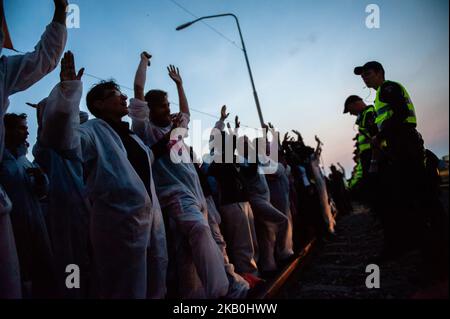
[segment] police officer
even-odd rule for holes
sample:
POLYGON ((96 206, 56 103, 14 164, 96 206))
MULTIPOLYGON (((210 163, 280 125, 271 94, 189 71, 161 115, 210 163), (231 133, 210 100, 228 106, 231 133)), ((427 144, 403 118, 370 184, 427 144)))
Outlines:
MULTIPOLYGON (((371 139, 379 132, 375 123, 376 115, 374 107, 372 105, 368 105, 363 101, 361 97, 354 95, 350 95, 346 100, 344 104, 344 114, 347 113, 357 117, 355 124, 358 126, 357 145, 357 151, 362 171, 362 176, 361 176, 363 183, 367 185, 369 174, 370 163, 372 159, 372 150, 371 139)), ((367 191, 367 187, 363 188, 367 191)))
POLYGON ((354 73, 361 76, 367 87, 376 90, 376 96, 374 107, 376 114, 375 123, 378 129, 378 133, 372 137, 372 144, 375 150, 381 150, 379 159, 372 159, 372 164, 378 164, 380 182, 377 186, 376 194, 378 204, 382 203, 381 217, 385 232, 385 248, 382 254, 382 259, 392 259, 421 242, 425 224, 420 213, 420 208, 423 208, 423 189, 425 172, 424 165, 424 152, 423 141, 416 129, 417 122, 414 107, 409 94, 403 86, 396 82, 386 80, 383 66, 378 62, 372 61, 354 69, 354 73))

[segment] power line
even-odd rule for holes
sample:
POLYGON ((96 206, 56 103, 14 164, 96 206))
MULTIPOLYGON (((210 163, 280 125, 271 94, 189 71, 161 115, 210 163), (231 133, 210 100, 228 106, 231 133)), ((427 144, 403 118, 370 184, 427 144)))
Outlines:
MULTIPOLYGON (((243 51, 243 48, 242 48, 236 44, 236 42, 232 40, 219 31, 215 28, 210 25, 204 21, 199 21, 202 23, 214 32, 223 38, 237 48, 242 51, 243 51)), ((168 0, 171 2, 175 5, 177 6, 190 15, 197 19, 200 17, 196 15, 180 4, 174 0, 168 0)))
MULTIPOLYGON (((221 36, 239 49, 242 50, 239 46, 236 45, 236 43, 225 36, 217 30, 203 21, 200 21, 203 23, 212 30, 221 36)), ((190 107, 190 110, 197 113, 219 120, 221 118, 216 115, 201 111, 194 108, 190 107)), ((197 16, 185 8, 175 1, 173 0, 168 0, 170 1, 191 15, 196 18, 198 18, 198 16, 197 16)), ((105 81, 105 79, 90 73, 84 72, 84 75, 95 79, 99 81, 105 81)), ((125 89, 131 92, 134 92, 134 89, 128 86, 124 85, 120 83, 117 83, 120 87, 125 89)), ((256 129, 256 128, 243 124, 241 124, 242 127, 253 128, 251 129, 256 129)), ((171 102, 169 103, 179 106, 179 104, 174 102, 169 101, 171 102)), ((20 51, 16 51, 21 54, 25 54, 25 52, 20 51)))

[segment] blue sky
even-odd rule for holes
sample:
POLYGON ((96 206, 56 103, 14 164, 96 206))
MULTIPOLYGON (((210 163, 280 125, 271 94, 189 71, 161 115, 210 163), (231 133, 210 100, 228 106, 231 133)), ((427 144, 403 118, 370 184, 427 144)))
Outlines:
MULTIPOLYGON (((236 44, 231 43, 200 22, 180 32, 175 31, 176 26, 194 18, 176 3, 198 16, 232 12, 239 17, 265 120, 272 123, 284 133, 288 129, 299 129, 307 142, 314 144, 314 135, 319 135, 325 144, 323 158, 326 167, 339 160, 350 172, 352 164, 353 137, 356 133, 353 117, 342 114, 343 102, 349 94, 358 94, 371 103, 376 95, 364 87, 363 81, 352 73, 353 68, 370 60, 380 61, 385 67, 388 79, 400 82, 407 88, 416 106, 419 129, 425 140, 426 146, 441 156, 448 154, 449 136, 449 38, 448 0, 397 0, 393 1, 333 0, 304 1, 292 0, 174 0, 131 0, 127 1, 101 0, 71 0, 80 7, 80 29, 70 29, 67 47, 75 53, 77 67, 85 67, 87 73, 103 78, 113 78, 123 85, 131 87, 140 52, 145 49, 153 54, 152 65, 148 73, 147 88, 160 88, 168 91, 172 101, 177 102, 175 87, 167 75, 166 66, 172 63, 180 67, 191 108, 218 115, 221 105, 227 104, 232 115, 239 114, 243 124, 258 128, 259 123, 243 54, 236 46, 240 46, 238 33, 232 18, 210 19, 206 22, 236 44), (368 29, 365 24, 366 16, 365 7, 373 2, 380 7, 380 29, 368 29)), ((14 45, 20 51, 31 51, 53 14, 53 0, 4 0, 7 19, 14 45)), ((12 97, 9 112, 24 112, 29 114, 30 142, 35 142, 34 113, 24 102, 36 102, 45 97, 58 81, 59 69, 55 71, 28 90, 12 97)), ((215 121, 212 117, 192 111, 192 119, 199 119, 206 128, 212 126, 215 121)), ((97 80, 86 75, 83 80, 85 93, 97 80)), ((122 90, 131 97, 133 92, 122 90)), ((8 49, 3 54, 12 54, 8 49)))

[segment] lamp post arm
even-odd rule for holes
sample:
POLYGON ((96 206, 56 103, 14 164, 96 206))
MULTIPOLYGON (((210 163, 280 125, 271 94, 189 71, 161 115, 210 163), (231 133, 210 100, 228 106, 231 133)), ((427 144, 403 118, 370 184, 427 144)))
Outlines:
POLYGON ((249 75, 253 91, 253 94, 256 105, 261 126, 264 127, 264 121, 255 85, 249 61, 245 44, 240 26, 239 21, 236 15, 231 13, 227 13, 223 14, 213 15, 201 17, 197 19, 178 27, 177 30, 180 30, 189 26, 201 20, 214 18, 226 16, 230 16, 234 18, 236 22, 241 42, 249 75))

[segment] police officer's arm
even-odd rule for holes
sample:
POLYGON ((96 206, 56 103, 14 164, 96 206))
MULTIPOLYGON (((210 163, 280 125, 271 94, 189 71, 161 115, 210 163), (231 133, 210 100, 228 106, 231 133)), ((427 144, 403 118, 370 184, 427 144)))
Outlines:
POLYGON ((376 117, 376 113, 375 112, 371 112, 366 115, 366 119, 365 123, 366 129, 368 132, 370 137, 376 136, 378 133, 378 128, 375 122, 376 117))
POLYGON ((380 101, 386 103, 393 112, 393 116, 383 122, 383 126, 381 130, 378 135, 378 138, 384 138, 389 135, 393 133, 404 121, 408 116, 409 112, 408 111, 407 101, 404 99, 402 88, 396 83, 391 82, 387 82, 381 87, 380 92, 380 101))

